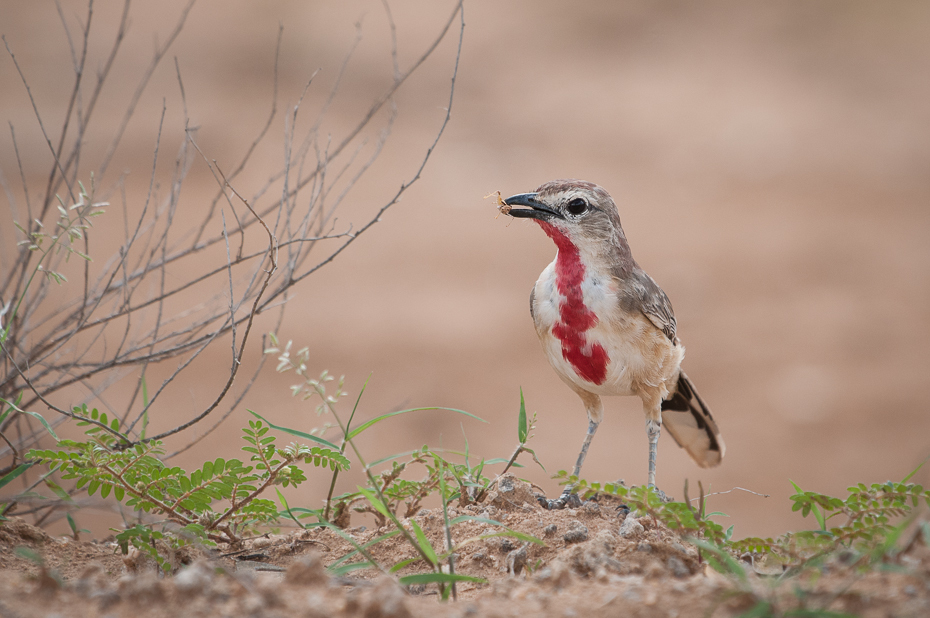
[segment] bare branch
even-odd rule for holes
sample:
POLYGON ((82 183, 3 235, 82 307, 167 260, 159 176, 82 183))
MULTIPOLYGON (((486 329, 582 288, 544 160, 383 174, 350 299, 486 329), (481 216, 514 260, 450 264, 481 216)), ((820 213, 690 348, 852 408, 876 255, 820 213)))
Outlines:
MULTIPOLYGON (((157 67, 182 31, 194 1, 183 8, 170 34, 142 69, 138 83, 125 92, 126 103, 90 184, 92 199, 117 199, 116 213, 122 210, 123 244, 111 258, 82 266, 83 284, 59 287, 28 280, 36 264, 78 272, 64 264, 70 254, 99 251, 100 233, 89 231, 90 220, 78 220, 79 234, 63 253, 31 257, 34 252, 19 250, 12 260, 0 262, 0 297, 24 298, 0 353, 0 397, 24 392, 23 410, 40 403, 57 414, 49 421, 54 425, 77 420, 100 424, 73 412, 73 398, 104 408, 110 418, 119 418, 121 431, 105 427, 124 447, 180 436, 177 456, 211 433, 238 408, 264 366, 264 355, 255 363, 245 356, 257 315, 277 308, 270 320, 280 326, 293 286, 332 261, 397 203, 407 189, 419 179, 449 121, 461 53, 464 22, 460 0, 437 36, 405 71, 399 66, 397 28, 388 5, 384 6, 391 35, 392 80, 346 130, 329 137, 323 125, 363 34, 360 24, 329 93, 319 93, 321 108, 309 121, 302 107, 317 94, 314 70, 296 104, 283 115, 283 165, 247 191, 233 185, 248 167, 278 116, 279 66, 284 29, 278 29, 273 61, 273 83, 269 113, 227 175, 202 147, 190 119, 190 92, 182 76, 183 59, 174 58, 177 88, 162 102, 147 188, 133 194, 124 181, 125 173, 106 187, 99 187, 137 109, 157 67), (399 112, 393 99, 409 77, 433 55, 457 18, 462 21, 445 113, 423 156, 415 158, 412 176, 384 198, 374 215, 355 222, 343 214, 354 189, 384 151, 399 112), (211 393, 208 404, 158 427, 158 434, 140 428, 178 377, 194 369, 194 361, 228 335, 230 366, 211 393), (217 184, 216 194, 190 209, 199 213, 192 224, 177 224, 191 200, 181 192, 189 173, 202 176, 209 170, 217 184), (169 180, 160 176, 162 137, 178 130, 182 138, 169 180), (166 112, 179 95, 184 127, 172 127, 166 112), (132 376, 136 383, 123 395, 107 390, 118 381, 132 376), (245 361, 251 362, 245 379, 238 374, 245 361), (156 387, 152 376, 167 374, 156 387), (159 364, 176 359, 174 368, 159 364), (196 424, 208 429, 190 431, 196 424)), ((75 39, 59 5, 75 74, 59 136, 52 140, 38 111, 47 103, 34 98, 23 69, 16 65, 55 165, 45 182, 45 201, 64 183, 75 191, 88 163, 85 145, 88 127, 129 25, 130 1, 125 0, 117 33, 94 83, 84 78, 86 69, 96 62, 89 36, 96 5, 90 2, 75 39)), ((32 418, 16 414, 2 426, 0 457, 18 457, 47 434, 32 418)), ((35 200, 11 124, 11 133, 30 220, 35 200)), ((31 222, 27 235, 44 228, 31 222)))

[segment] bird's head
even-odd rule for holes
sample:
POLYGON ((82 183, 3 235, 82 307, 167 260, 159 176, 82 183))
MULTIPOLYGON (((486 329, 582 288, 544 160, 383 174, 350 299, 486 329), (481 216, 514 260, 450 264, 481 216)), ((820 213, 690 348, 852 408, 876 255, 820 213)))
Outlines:
POLYGON ((509 214, 514 217, 534 219, 553 240, 560 249, 567 248, 567 242, 583 254, 603 255, 623 261, 630 259, 628 246, 620 221, 616 205, 610 195, 601 187, 589 182, 577 180, 555 180, 543 184, 535 192, 514 195, 503 201, 510 207, 509 214))

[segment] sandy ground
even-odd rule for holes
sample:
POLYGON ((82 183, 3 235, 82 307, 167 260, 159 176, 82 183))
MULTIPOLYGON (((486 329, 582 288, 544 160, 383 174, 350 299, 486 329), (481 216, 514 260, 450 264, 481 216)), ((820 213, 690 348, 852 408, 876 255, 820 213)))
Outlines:
MULTIPOLYGON (((366 237, 300 287, 280 336, 310 346, 312 370, 344 374, 353 397, 372 373, 360 413, 366 418, 399 407, 445 404, 486 418, 488 426, 450 414, 408 415, 359 440, 371 460, 423 444, 462 448, 489 457, 506 457, 514 446, 519 386, 540 420, 532 445, 549 471, 570 467, 586 429, 580 401, 554 376, 540 351, 527 310, 527 292, 555 250, 536 226, 496 216, 488 192, 523 193, 554 177, 577 177, 600 183, 615 196, 635 257, 671 296, 687 350, 686 369, 715 413, 729 448, 721 468, 700 471, 666 436, 660 441, 659 484, 675 496, 686 478, 721 491, 739 485, 772 498, 737 492, 713 497, 712 508, 730 514, 738 535, 772 535, 807 524, 786 507, 791 479, 806 489, 838 494, 850 483, 901 479, 930 453, 926 351, 930 338, 930 105, 930 6, 922 2, 863 2, 565 3, 528 1, 466 3, 466 30, 451 122, 421 179, 366 237)), ((381 3, 203 2, 196 4, 170 55, 177 56, 200 146, 220 163, 237 161, 265 122, 272 96, 272 60, 279 23, 284 25, 279 84, 281 110, 295 104, 312 72, 321 69, 307 96, 307 108, 319 109, 361 22, 361 40, 325 128, 336 140, 391 81, 390 30, 381 3)), ((340 221, 362 222, 412 176, 442 121, 455 52, 454 31, 396 98, 398 119, 381 158, 349 196, 340 221)), ((69 51, 53 5, 9 2, 0 4, 0 28, 28 77, 42 117, 59 127, 71 81, 69 51)), ((145 198, 162 100, 167 107, 160 178, 165 183, 184 132, 174 62, 159 67, 103 185, 127 171, 127 195, 135 206, 145 198)), ((136 5, 115 80, 103 95, 101 117, 87 135, 88 162, 102 154, 157 39, 164 40, 181 10, 180 2, 136 5)), ((607 416, 589 453, 584 476, 599 480, 645 481, 647 444, 638 400, 607 401, 607 416)), ((283 424, 319 425, 310 408, 288 397, 289 380, 268 369, 237 413, 176 465, 196 465, 200 453, 233 457, 250 407, 283 424)), ((32 196, 42 191, 50 160, 24 89, 6 52, 0 58, 0 110, 15 129, 32 196)), ((203 408, 224 382, 229 350, 217 348, 188 380, 166 393, 151 422, 163 429, 203 408)), ((448 2, 392 2, 403 69, 422 52, 452 10, 448 2)), ((282 163, 282 115, 237 185, 249 195, 282 163)), ((96 3, 91 67, 100 67, 121 8, 114 1, 96 3)), ((185 189, 182 207, 196 213, 216 187, 204 165, 195 165, 185 189)), ((9 135, 0 138, 0 166, 21 216, 24 199, 9 135)), ((105 511, 76 514, 101 539, 119 519, 105 511)), ((289 499, 316 507, 328 479, 314 477, 289 499)), ((105 228, 99 244, 114 248, 123 224, 115 209, 105 228)), ((0 221, 0 248, 8 259, 15 236, 7 214, 0 221)), ((556 485, 539 468, 525 468, 526 477, 556 492, 556 485)), ((72 25, 85 14, 83 5, 65 1, 62 12, 72 25)), ((129 376, 106 396, 117 402, 139 376, 129 376)), ((255 338, 244 361, 254 366, 262 347, 255 338)), ((346 474, 345 490, 360 481, 346 474)), ((930 483, 926 469, 915 480, 930 483)))
MULTIPOLYGON (((528 486, 517 481, 508 492, 492 492, 487 502, 450 511, 449 516, 470 515, 496 519, 512 529, 538 538, 543 544, 524 543, 504 536, 462 543, 501 528, 472 520, 452 527, 453 543, 463 544, 457 554, 456 573, 483 578, 487 583, 458 583, 456 602, 441 605, 434 586, 417 585, 404 589, 374 570, 355 571, 348 577, 330 578, 323 568, 354 549, 346 540, 323 528, 266 536, 247 541, 236 551, 181 550, 172 561, 177 570, 175 577, 157 577, 151 564, 134 552, 121 560, 111 542, 94 543, 49 537, 45 532, 17 519, 0 528, 0 612, 4 616, 70 615, 145 616, 363 616, 367 617, 452 616, 735 616, 769 607, 769 616, 798 610, 800 615, 925 616, 930 609, 930 549, 920 540, 883 567, 861 573, 837 556, 803 577, 780 581, 770 568, 759 575, 746 556, 744 581, 717 573, 701 560, 696 548, 648 516, 638 518, 620 511, 612 501, 588 502, 582 508, 551 512, 517 498, 530 495, 528 486), (24 547, 44 558, 43 568, 21 555, 24 547)), ((396 536, 369 548, 373 558, 386 567, 417 556, 411 546, 396 536)), ((422 509, 414 518, 434 547, 443 547, 442 511, 422 509)), ((357 543, 364 543, 391 530, 392 525, 378 530, 354 527, 346 531, 357 543)), ((398 572, 402 575, 424 572, 423 562, 414 562, 398 572)))

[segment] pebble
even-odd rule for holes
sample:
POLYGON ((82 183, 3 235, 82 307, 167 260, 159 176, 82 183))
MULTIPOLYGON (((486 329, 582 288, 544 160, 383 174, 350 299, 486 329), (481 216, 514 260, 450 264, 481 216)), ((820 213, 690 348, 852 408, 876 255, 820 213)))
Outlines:
POLYGON ((328 578, 321 558, 318 553, 313 552, 296 561, 290 565, 285 576, 285 581, 289 584, 294 585, 307 586, 320 585, 327 582, 328 578))
POLYGON ((524 543, 523 546, 510 552, 507 556, 507 571, 512 576, 516 576, 520 574, 525 566, 528 558, 527 549, 528 543, 524 543))
POLYGON ((586 541, 588 538, 588 528, 579 521, 574 520, 569 523, 569 529, 563 536, 563 540, 567 543, 576 543, 586 541))
POLYGON ((174 577, 174 582, 176 590, 183 594, 195 594, 204 590, 211 582, 213 571, 208 565, 202 562, 198 562, 183 569, 174 577))
POLYGON ((628 538, 640 535, 644 533, 645 529, 635 518, 628 516, 626 518, 620 527, 619 531, 620 537, 628 538))
POLYGON ((671 555, 666 562, 666 566, 676 578, 684 578, 690 576, 690 571, 681 559, 671 555))
POLYGON ((512 540, 508 538, 503 538, 500 542, 500 550, 505 553, 508 553, 516 549, 517 547, 516 543, 512 540))

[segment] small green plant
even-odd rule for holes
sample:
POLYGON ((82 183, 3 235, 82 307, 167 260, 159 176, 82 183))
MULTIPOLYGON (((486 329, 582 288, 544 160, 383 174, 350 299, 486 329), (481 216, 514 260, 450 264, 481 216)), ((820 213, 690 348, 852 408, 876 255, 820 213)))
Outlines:
MULTIPOLYGON (((484 422, 481 418, 462 410, 434 406, 413 408, 386 413, 366 421, 356 426, 352 426, 368 381, 363 385, 350 414, 344 423, 334 407, 346 394, 344 390, 344 379, 340 377, 334 393, 327 392, 327 384, 335 379, 325 371, 317 378, 308 376, 309 349, 305 347, 292 354, 290 340, 282 349, 275 334, 270 332, 268 336, 271 344, 264 353, 278 355, 277 372, 282 373, 292 371, 303 381, 289 387, 293 396, 300 396, 303 400, 320 399, 316 409, 317 417, 328 414, 336 421, 312 429, 308 432, 272 424, 257 413, 250 411, 253 415, 269 423, 273 428, 292 435, 317 442, 343 453, 352 440, 373 426, 387 419, 412 412, 442 410, 456 413, 484 422), (336 429, 340 432, 336 444, 321 437, 329 431, 336 429)), ((408 510, 418 508, 419 502, 427 495, 436 490, 438 482, 434 473, 424 481, 416 483, 400 480, 400 473, 412 462, 425 463, 428 447, 424 447, 423 453, 415 451, 407 454, 412 456, 411 462, 392 464, 392 470, 382 474, 382 483, 372 483, 379 493, 390 488, 390 497, 384 501, 392 507, 392 513, 400 501, 408 503, 408 510)), ((347 524, 348 508, 352 501, 362 496, 360 492, 351 492, 334 498, 333 494, 340 471, 334 470, 329 491, 324 508, 319 510, 292 509, 292 513, 299 513, 301 518, 315 517, 322 521, 347 524)), ((380 460, 370 465, 376 465, 399 458, 404 455, 395 455, 380 460)), ((365 473, 371 477, 370 466, 366 466, 365 473)), ((370 509, 376 513, 380 516, 376 509, 370 509)))
MULTIPOLYGON (((441 470, 445 470, 455 485, 440 493, 445 500, 458 502, 459 507, 481 503, 499 476, 504 474, 512 467, 522 467, 516 460, 521 453, 528 452, 541 468, 545 469, 537 458, 534 451, 526 446, 535 428, 536 416, 527 419, 524 396, 521 388, 518 418, 518 445, 509 459, 498 458, 487 460, 481 459, 475 466, 470 465, 469 441, 465 440, 466 450, 462 452, 432 449, 425 444, 421 449, 373 462, 372 466, 392 460, 392 468, 381 473, 380 478, 382 482, 381 490, 388 499, 388 507, 397 514, 402 501, 404 508, 403 517, 410 517, 418 511, 423 499, 436 491, 442 483, 441 470), (427 476, 419 481, 401 479, 401 475, 411 464, 421 464, 426 468, 427 476), (493 478, 484 474, 486 466, 504 463, 505 467, 493 478), (463 464, 453 461, 448 455, 460 456, 464 458, 463 464), (409 460, 400 463, 395 460, 409 455, 409 460)), ((360 494, 356 492, 336 497, 341 508, 347 500, 351 502, 359 498, 360 494)), ((366 506, 354 507, 359 512, 372 512, 381 526, 385 523, 378 513, 366 506)))
POLYGON ((532 417, 528 421, 524 396, 521 386, 520 391, 520 405, 518 415, 518 445, 508 461, 501 474, 506 473, 512 466, 517 466, 516 459, 521 453, 526 452, 530 454, 535 462, 545 471, 545 468, 537 457, 534 451, 526 446, 527 442, 533 437, 532 431, 536 428, 537 419, 535 411, 532 417))
POLYGON ((248 464, 238 459, 216 458, 190 473, 179 467, 168 466, 159 457, 165 453, 161 442, 154 440, 128 448, 110 433, 103 431, 99 423, 119 431, 119 421, 84 405, 73 409, 74 416, 87 419, 77 424, 86 427, 84 440, 58 440, 57 449, 31 450, 26 457, 43 464, 90 495, 110 496, 134 510, 165 517, 160 531, 142 522, 118 532, 117 541, 125 554, 130 545, 152 557, 166 570, 171 568, 158 546, 159 541, 175 548, 194 542, 212 545, 218 542, 234 543, 257 527, 278 521, 277 503, 258 497, 271 486, 299 485, 306 477, 298 462, 332 470, 348 469, 350 463, 338 450, 297 444, 279 447, 264 422, 252 420, 243 431, 244 451, 250 455, 248 464))
MULTIPOLYGON (((493 481, 482 474, 487 461, 471 467, 466 441, 465 464, 450 461, 448 452, 424 447, 408 453, 386 457, 367 465, 353 439, 377 423, 397 415, 426 410, 445 410, 483 420, 462 410, 436 407, 415 408, 383 414, 354 427, 352 425, 367 384, 363 386, 348 419, 344 422, 334 406, 344 394, 341 378, 335 395, 328 395, 325 384, 333 379, 326 372, 316 379, 307 377, 308 350, 304 347, 292 357, 290 341, 282 350, 274 334, 269 334, 271 345, 265 352, 279 354, 278 372, 294 371, 304 381, 291 387, 292 394, 307 399, 318 397, 317 415, 328 413, 337 423, 307 432, 271 424, 276 429, 298 436, 329 444, 343 452, 347 446, 352 448, 368 479, 368 485, 333 498, 337 472, 335 470, 324 509, 292 508, 279 493, 284 510, 280 513, 305 528, 304 519, 317 518, 315 525, 326 525, 356 548, 329 566, 333 574, 342 574, 358 569, 374 568, 386 573, 395 573, 408 566, 421 562, 429 568, 429 572, 402 576, 398 580, 401 585, 437 584, 441 600, 456 596, 456 581, 484 582, 485 580, 455 573, 454 556, 463 545, 488 537, 511 536, 527 542, 542 544, 539 539, 512 530, 493 520, 467 515, 449 518, 448 503, 457 498, 461 504, 473 503, 477 495, 487 490, 493 481), (413 516, 418 511, 423 500, 434 493, 438 495, 442 503, 445 546, 441 551, 434 548, 413 516), (394 528, 364 544, 360 544, 340 528, 348 525, 349 508, 373 514, 380 528, 390 524, 394 528), (417 553, 416 557, 386 567, 378 563, 369 550, 373 546, 399 534, 417 553), (451 529, 464 521, 478 521, 499 527, 500 531, 469 539, 453 547, 451 529), (401 475, 412 463, 426 467, 426 477, 418 481, 404 480, 401 475), (339 447, 321 437, 328 429, 337 427, 340 433, 339 447), (391 468, 378 475, 372 472, 373 466, 391 462, 391 468), (354 562, 349 561, 358 555, 363 558, 354 562), (396 461, 409 456, 405 462, 396 461)), ((530 429, 526 421, 525 408, 521 391, 520 445, 507 466, 513 465, 517 455, 524 450, 530 429)))
MULTIPOLYGON (((423 500, 435 493, 439 493, 443 499, 450 502, 455 501, 462 507, 481 503, 498 478, 512 467, 523 467, 516 460, 521 453, 528 452, 543 469, 533 450, 526 446, 535 426, 537 416, 527 419, 524 396, 521 388, 518 418, 518 445, 510 458, 480 459, 476 465, 471 464, 469 445, 466 437, 464 452, 430 448, 427 444, 416 450, 387 457, 371 463, 369 468, 391 461, 391 468, 382 472, 376 478, 389 510, 401 517, 411 517, 419 511, 423 500), (426 475, 418 480, 403 479, 401 475, 417 463, 426 469, 426 475), (506 464, 502 471, 493 477, 484 474, 487 465, 506 464), (449 456, 463 457, 464 461, 459 464, 449 456), (445 479, 451 483, 444 491, 441 487, 445 479), (446 476, 444 480, 442 470, 446 476)), ((333 498, 336 516, 333 522, 343 527, 347 526, 349 510, 374 515, 379 527, 384 526, 387 520, 377 509, 373 508, 362 492, 356 491, 342 494, 333 498)))
MULTIPOLYGON (((32 411, 28 411, 21 408, 23 392, 20 392, 13 402, 0 397, 0 426, 1 428, 12 413, 28 415, 38 420, 53 439, 58 440, 58 437, 54 430, 42 415, 32 411)), ((0 437, 6 442, 13 452, 13 458, 11 464, 0 473, 0 490, 8 484, 26 472, 36 464, 36 460, 23 460, 22 456, 8 439, 0 431, 0 437)), ((16 505, 15 499, 7 503, 0 503, 0 522, 5 521, 7 512, 16 505)), ((47 475, 41 479, 48 482, 47 475)))
POLYGON ((601 492, 622 498, 631 511, 650 516, 664 523, 668 528, 679 531, 686 536, 703 540, 719 545, 727 543, 733 531, 732 525, 727 531, 719 524, 709 518, 723 514, 718 512, 708 513, 702 489, 697 509, 687 497, 689 487, 685 484, 685 502, 666 501, 652 488, 645 486, 626 486, 621 483, 609 483, 589 482, 561 470, 553 476, 560 480, 562 485, 572 484, 583 499, 589 499, 601 492))
MULTIPOLYGON (((55 232, 46 232, 41 221, 35 220, 35 229, 31 232, 18 222, 14 222, 15 227, 26 237, 19 242, 17 246, 26 246, 29 251, 38 252, 40 256, 31 272, 25 285, 4 326, 0 319, 0 346, 7 341, 21 306, 37 274, 42 273, 49 280, 60 284, 68 281, 63 274, 50 269, 48 265, 49 257, 65 252, 64 258, 67 263, 73 254, 87 261, 92 261, 89 256, 75 248, 75 243, 83 239, 85 231, 90 228, 90 219, 102 215, 107 202, 94 202, 95 184, 91 174, 91 193, 87 192, 83 184, 79 181, 79 195, 77 201, 68 208, 57 194, 59 216, 55 232)), ((0 312, 0 318, 5 316, 0 312)))
POLYGON ((785 534, 775 539, 751 537, 732 541, 733 527, 726 529, 709 518, 723 513, 705 513, 705 498, 702 488, 699 507, 695 508, 687 497, 688 490, 685 484, 685 502, 664 502, 651 488, 608 483, 592 483, 561 471, 554 476, 566 483, 576 484, 583 497, 589 498, 600 492, 621 497, 633 511, 652 516, 671 529, 680 531, 688 537, 712 544, 735 555, 752 554, 769 556, 788 568, 800 568, 814 560, 838 550, 853 550, 866 562, 877 548, 883 547, 900 529, 892 523, 907 518, 922 501, 930 506, 930 492, 919 485, 908 482, 918 470, 914 470, 900 482, 873 483, 870 487, 862 483, 848 488, 849 496, 843 499, 804 490, 792 482, 796 492, 791 498, 793 511, 800 511, 803 517, 813 514, 819 529, 785 534), (830 519, 846 517, 842 525, 829 526, 830 519))
MULTIPOLYGON (((701 556, 711 567, 731 579, 733 589, 722 594, 721 601, 736 595, 744 597, 753 606, 739 616, 761 618, 819 616, 826 618, 840 618, 848 615, 827 610, 834 596, 824 602, 821 596, 810 594, 809 584, 801 576, 809 573, 814 583, 826 561, 832 556, 841 555, 843 564, 860 572, 879 566, 895 555, 898 537, 913 518, 913 510, 923 502, 930 507, 930 492, 919 485, 908 482, 918 470, 914 470, 900 482, 875 483, 869 486, 862 483, 848 488, 849 495, 844 499, 804 490, 792 482, 796 493, 790 497, 793 510, 805 516, 814 515, 818 529, 784 534, 774 539, 755 537, 733 540, 733 525, 726 529, 711 519, 724 513, 706 513, 706 498, 702 487, 697 508, 688 497, 688 486, 686 482, 684 502, 666 502, 651 488, 640 486, 627 487, 619 483, 597 483, 575 478, 562 470, 554 476, 564 483, 572 483, 586 499, 602 493, 620 497, 632 512, 652 517, 696 546, 701 556), (785 600, 774 593, 777 587, 791 581, 797 608, 784 609, 785 600), (772 577, 768 588, 752 586, 747 575, 747 560, 755 571, 772 577), (829 526, 833 518, 845 518, 841 525, 829 526)), ((924 524, 924 532, 930 539, 930 525, 924 524)))

